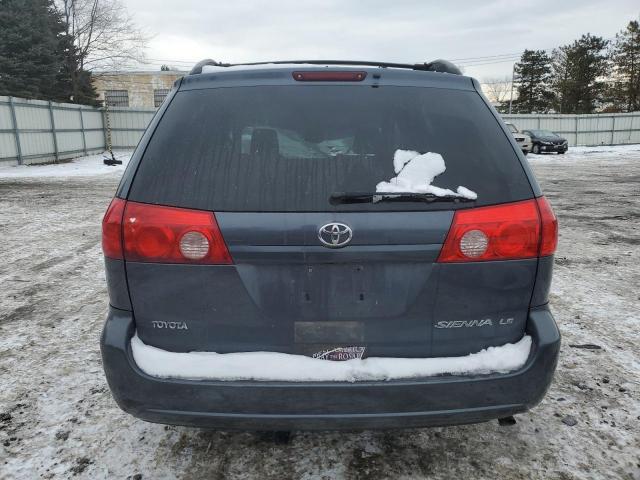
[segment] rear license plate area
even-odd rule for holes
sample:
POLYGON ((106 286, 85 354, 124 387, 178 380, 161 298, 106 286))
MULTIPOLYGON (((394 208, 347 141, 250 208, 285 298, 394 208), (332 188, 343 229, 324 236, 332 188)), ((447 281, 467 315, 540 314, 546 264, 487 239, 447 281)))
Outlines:
POLYGON ((341 361, 364 357, 366 349, 364 342, 364 323, 355 321, 302 321, 294 323, 294 352, 298 354, 326 360, 341 361))

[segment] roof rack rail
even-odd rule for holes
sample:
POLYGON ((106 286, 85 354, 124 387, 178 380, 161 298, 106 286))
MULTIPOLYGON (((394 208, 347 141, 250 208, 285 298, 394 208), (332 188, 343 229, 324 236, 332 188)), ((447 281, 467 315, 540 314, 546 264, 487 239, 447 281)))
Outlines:
POLYGON ((228 64, 223 64, 214 60, 210 59, 205 59, 200 61, 190 70, 189 75, 200 74, 202 73, 202 68, 205 66, 231 66, 228 64))
POLYGON ((449 61, 442 59, 438 59, 431 62, 412 64, 395 63, 368 61, 332 60, 286 60, 240 63, 234 64, 217 62, 211 59, 206 59, 197 63, 189 73, 190 75, 201 74, 204 66, 213 66, 226 67, 245 66, 289 64, 331 65, 374 66, 384 68, 399 68, 426 71, 430 71, 462 75, 461 71, 456 65, 449 61))

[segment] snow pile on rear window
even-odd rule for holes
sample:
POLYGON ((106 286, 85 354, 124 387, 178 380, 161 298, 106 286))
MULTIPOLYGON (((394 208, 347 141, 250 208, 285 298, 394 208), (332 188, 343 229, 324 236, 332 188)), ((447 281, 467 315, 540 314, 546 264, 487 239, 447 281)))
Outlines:
POLYGON ((395 153, 393 162, 394 170, 397 175, 388 182, 384 181, 377 184, 376 191, 390 193, 419 193, 432 194, 439 197, 447 196, 467 198, 473 200, 477 199, 477 193, 463 186, 458 186, 455 192, 449 189, 437 187, 431 184, 435 178, 446 170, 445 162, 440 154, 431 152, 421 154, 415 151, 397 149, 395 153))
POLYGON ((136 333, 131 342, 133 355, 136 363, 146 374, 157 377, 202 380, 228 380, 283 381, 341 381, 348 382, 418 378, 444 374, 484 374, 496 372, 504 373, 521 368, 528 358, 532 342, 530 336, 525 336, 516 343, 493 347, 462 357, 418 358, 371 358, 342 361, 330 361, 303 356, 272 352, 252 352, 220 354, 212 352, 192 352, 186 353, 170 352, 144 344, 136 333))

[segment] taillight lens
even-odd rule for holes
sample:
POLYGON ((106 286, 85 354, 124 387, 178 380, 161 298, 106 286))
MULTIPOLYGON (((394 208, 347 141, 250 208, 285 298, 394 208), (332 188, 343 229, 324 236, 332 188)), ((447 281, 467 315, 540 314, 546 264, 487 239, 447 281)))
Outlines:
POLYGON ((460 250, 466 257, 473 258, 477 258, 483 255, 487 251, 489 240, 487 235, 482 230, 467 230, 461 237, 460 242, 460 250))
POLYGON ((558 236, 558 221, 548 201, 545 197, 538 197, 537 202, 541 218, 542 230, 542 235, 540 249, 540 256, 548 256, 554 254, 557 248, 558 236))
POLYGON ((232 260, 217 223, 215 215, 211 212, 128 202, 123 216, 124 258, 129 261, 168 263, 225 264, 231 264, 232 260))
POLYGON ((541 198, 507 204, 455 211, 452 224, 437 262, 463 262, 533 258, 553 254, 557 244, 557 221, 546 199, 541 198))
POLYGON ((102 246, 105 257, 116 259, 123 259, 122 236, 122 220, 125 208, 126 201, 115 197, 110 204, 104 216, 102 224, 102 246))
POLYGON ((190 231, 182 235, 179 246, 181 254, 186 258, 193 260, 200 260, 206 257, 210 248, 210 244, 208 238, 203 233, 196 231, 190 231))

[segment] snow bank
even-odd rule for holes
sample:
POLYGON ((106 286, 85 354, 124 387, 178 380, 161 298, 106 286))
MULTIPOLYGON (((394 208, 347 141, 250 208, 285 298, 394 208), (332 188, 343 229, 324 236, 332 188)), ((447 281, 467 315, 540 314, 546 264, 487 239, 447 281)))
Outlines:
POLYGON ((530 336, 525 336, 517 343, 488 348, 476 353, 461 357, 421 358, 378 358, 356 359, 339 362, 311 358, 305 356, 271 352, 252 352, 220 354, 213 352, 198 352, 180 353, 167 351, 144 344, 136 334, 131 341, 133 355, 136 363, 146 373, 154 377, 202 380, 247 380, 270 381, 343 381, 347 382, 417 378, 446 374, 485 374, 495 372, 508 372, 522 367, 528 358, 532 342, 530 336))
POLYGON ((445 162, 440 154, 430 152, 423 154, 413 151, 399 149, 395 151, 393 163, 394 170, 397 175, 388 182, 384 181, 377 184, 376 192, 421 193, 428 193, 439 197, 448 196, 467 198, 473 200, 477 199, 477 194, 464 186, 459 186, 455 192, 449 189, 441 188, 431 184, 435 178, 446 170, 445 162))
POLYGON ((569 147, 569 150, 563 155, 558 155, 554 153, 546 153, 537 155, 531 153, 526 157, 530 163, 540 163, 563 164, 588 161, 592 162, 613 161, 625 161, 630 158, 636 158, 640 152, 640 144, 629 144, 625 145, 582 147, 569 147))
POLYGON ((124 164, 111 166, 104 165, 103 160, 109 157, 108 153, 101 154, 82 157, 66 162, 54 164, 38 165, 29 165, 2 167, 0 169, 0 178, 30 178, 45 177, 49 178, 58 177, 78 177, 85 176, 89 177, 117 172, 121 175, 129 161, 132 151, 114 153, 117 160, 121 160, 124 164))

